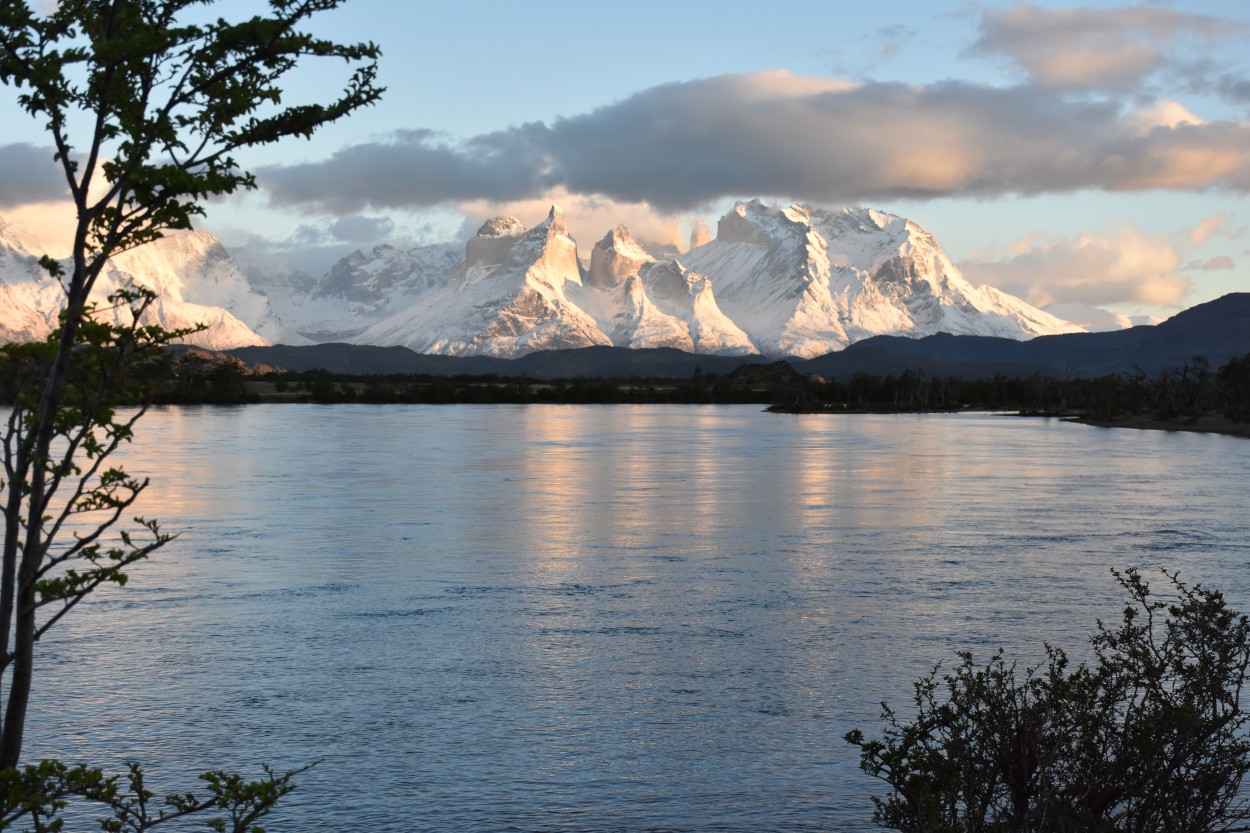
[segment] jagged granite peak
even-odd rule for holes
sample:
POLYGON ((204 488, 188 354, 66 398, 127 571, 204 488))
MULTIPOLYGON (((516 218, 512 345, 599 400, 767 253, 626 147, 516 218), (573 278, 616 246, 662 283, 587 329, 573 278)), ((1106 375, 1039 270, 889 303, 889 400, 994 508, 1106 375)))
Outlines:
POLYGON ((719 306, 730 319, 749 335, 756 347, 766 355, 816 355, 841 348, 851 341, 843 326, 841 312, 831 292, 830 269, 825 240, 811 227, 807 210, 795 205, 784 209, 768 206, 759 200, 738 203, 718 222, 718 236, 713 241, 687 253, 684 262, 689 268, 712 277, 719 306))
POLYGON ((624 235, 611 233, 599 243, 604 247, 617 243, 636 257, 645 256, 649 258, 632 269, 622 269, 623 278, 618 282, 602 277, 588 277, 584 285, 571 293, 569 298, 590 314, 615 345, 633 348, 669 347, 691 352, 741 355, 757 352, 750 339, 717 307, 709 278, 687 270, 677 259, 657 261, 640 248, 632 248, 624 235))
POLYGON ((513 225, 507 224, 508 234, 471 238, 464 262, 451 273, 445 285, 429 293, 407 309, 385 318, 351 340, 357 343, 380 345, 404 345, 419 352, 464 355, 514 356, 538 350, 611 344, 592 317, 568 298, 570 288, 581 289, 582 275, 575 242, 568 234, 561 211, 553 206, 545 221, 516 235, 513 225))
POLYGON ((482 227, 488 231, 467 241, 465 261, 450 274, 448 283, 463 287, 490 276, 502 269, 534 271, 535 280, 545 280, 560 294, 566 281, 581 283, 581 269, 577 258, 575 241, 568 235, 563 213, 553 204, 546 219, 532 228, 526 230, 513 218, 497 218, 482 227))
POLYGON ((586 279, 586 284, 602 288, 610 288, 625 282, 631 275, 636 275, 641 267, 656 260, 647 250, 632 237, 625 225, 618 225, 592 247, 589 270, 586 279))
POLYGON ((566 234, 565 220, 563 211, 558 206, 553 204, 550 208, 548 216, 545 221, 545 225, 556 230, 557 233, 566 234))
POLYGON ((710 229, 703 218, 699 218, 695 223, 690 232, 688 249, 693 249, 706 244, 713 239, 710 229))
POLYGON ((509 216, 498 216, 485 222, 477 231, 476 236, 481 237, 513 237, 525 232, 526 228, 519 219, 509 216))
POLYGON ((637 274, 632 274, 625 279, 618 290, 621 296, 618 311, 611 319, 608 332, 613 344, 636 349, 666 347, 695 352, 694 344, 687 325, 679 318, 660 310, 648 294, 641 277, 637 274))

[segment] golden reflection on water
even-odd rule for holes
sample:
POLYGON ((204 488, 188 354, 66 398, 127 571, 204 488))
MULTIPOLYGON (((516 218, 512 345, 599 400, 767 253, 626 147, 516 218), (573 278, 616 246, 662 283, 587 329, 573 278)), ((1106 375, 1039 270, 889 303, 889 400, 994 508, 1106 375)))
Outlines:
POLYGON ((331 806, 359 824, 359 796, 368 795, 377 830, 448 829, 695 829, 708 818, 753 818, 751 829, 851 829, 871 813, 841 733, 873 723, 880 699, 904 702, 909 682, 957 648, 1030 647, 1045 639, 1078 646, 1094 619, 1118 605, 1106 568, 1155 557, 1245 599, 1247 446, 1204 437, 1147 436, 985 417, 781 416, 741 407, 260 407, 160 410, 141 422, 126 467, 154 481, 143 509, 186 535, 135 573, 131 587, 102 594, 48 640, 39 682, 58 706, 34 734, 71 758, 75 749, 196 771, 208 763, 301 765, 333 750, 334 764, 308 772, 300 793, 316 797, 291 829, 315 829, 331 806), (584 813, 573 828, 548 824, 569 808, 584 813))
POLYGON ((715 447, 716 420, 712 415, 677 413, 687 445, 680 454, 661 449, 664 444, 653 442, 666 425, 646 409, 615 407, 591 411, 557 408, 528 409, 518 415, 527 445, 517 451, 515 466, 516 488, 510 492, 517 509, 516 550, 543 570, 566 570, 587 555, 587 532, 592 532, 597 548, 628 550, 650 541, 656 529, 677 528, 695 535, 707 532, 723 521, 718 495, 725 485, 724 453, 715 447), (584 528, 588 517, 595 519, 593 531, 584 528))

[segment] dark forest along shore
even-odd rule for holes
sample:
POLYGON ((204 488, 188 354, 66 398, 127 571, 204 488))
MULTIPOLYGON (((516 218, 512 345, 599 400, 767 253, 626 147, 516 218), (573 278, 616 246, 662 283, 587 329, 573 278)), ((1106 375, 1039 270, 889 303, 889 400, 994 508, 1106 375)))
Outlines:
POLYGON ((913 681, 963 648, 987 657, 999 645, 1024 662, 1039 660, 1044 640, 1063 645, 1078 659, 1096 617, 1115 620, 1123 599, 1109 568, 1166 566, 1225 591, 1233 608, 1250 609, 1249 443, 1217 435, 1115 431, 986 415, 769 415, 757 406, 286 406, 157 408, 141 422, 126 468, 153 481, 143 510, 182 537, 133 574, 128 588, 93 599, 48 640, 38 700, 58 707, 36 715, 40 754, 112 764, 138 758, 171 785, 217 763, 289 768, 320 760, 266 826, 277 833, 363 829, 374 831, 868 831, 874 788, 841 736, 851 728, 875 728, 879 701, 906 704, 913 681))

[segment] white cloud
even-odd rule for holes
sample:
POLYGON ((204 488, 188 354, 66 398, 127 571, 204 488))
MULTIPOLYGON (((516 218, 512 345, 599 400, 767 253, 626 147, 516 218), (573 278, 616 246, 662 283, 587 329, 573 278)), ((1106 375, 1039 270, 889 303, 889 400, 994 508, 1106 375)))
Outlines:
POLYGON ((1162 99, 1145 106, 1138 107, 1129 112, 1125 118, 1126 125, 1135 128, 1140 135, 1146 135, 1156 127, 1174 128, 1185 124, 1200 125, 1204 121, 1178 102, 1162 99))
POLYGON ((1222 233, 1228 234, 1227 228, 1233 219, 1233 215, 1226 213, 1221 213, 1206 218, 1188 232, 1187 239, 1190 246, 1195 247, 1202 245, 1216 235, 1222 233))
POLYGON ((1166 307, 1178 305, 1190 289, 1190 279, 1180 274, 1181 255, 1169 240, 1163 237, 1150 237, 1133 228, 1123 228, 1108 236, 1085 235, 1079 237, 1033 242, 1026 250, 996 259, 975 260, 959 263, 960 268, 974 281, 990 284, 1039 306, 1060 303, 1080 302, 1096 305, 1141 304, 1166 307))

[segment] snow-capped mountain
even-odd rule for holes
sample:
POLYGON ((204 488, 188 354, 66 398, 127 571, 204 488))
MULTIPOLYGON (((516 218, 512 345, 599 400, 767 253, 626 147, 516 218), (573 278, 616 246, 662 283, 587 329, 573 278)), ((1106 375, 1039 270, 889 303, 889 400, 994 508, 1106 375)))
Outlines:
POLYGON ((632 238, 625 226, 618 226, 592 248, 589 271, 581 289, 572 295, 581 307, 589 311, 614 345, 634 348, 671 347, 691 352, 742 355, 756 352, 750 338, 719 309, 708 277, 687 270, 677 258, 660 262, 632 238))
POLYGON ((402 345, 423 353, 514 356, 537 350, 612 344, 590 315, 569 299, 569 288, 581 288, 582 278, 575 243, 566 230, 562 213, 553 207, 547 219, 528 231, 514 218, 498 218, 485 223, 466 245, 464 260, 449 276, 445 284, 423 296, 414 306, 388 317, 350 340, 356 344, 402 345))
MULTIPOLYGON (((280 337, 286 332, 268 308, 264 298, 256 294, 213 236, 196 232, 178 232, 112 258, 93 289, 93 300, 102 301, 114 290, 135 283, 155 290, 159 296, 152 310, 152 321, 170 329, 204 325, 205 329, 184 340, 213 350, 270 343, 257 331, 280 337)), ((36 240, 0 220, 0 338, 11 341, 40 340, 53 330, 65 296, 62 287, 37 264, 42 251, 36 240)))
MULTIPOLYGON (((692 233, 690 251, 647 249, 619 225, 594 245, 584 266, 558 208, 532 229, 507 216, 489 220, 464 246, 441 244, 404 249, 383 245, 348 255, 321 277, 238 265, 213 236, 198 232, 172 233, 150 245, 116 256, 101 279, 100 296, 128 280, 143 283, 160 293, 158 317, 168 327, 209 324, 192 342, 218 348, 273 342, 292 344, 345 340, 379 346, 402 345, 423 353, 512 357, 538 350, 606 345, 636 348, 672 347, 696 353, 816 356, 880 333, 920 337, 941 332, 1023 338, 1085 329, 996 290, 967 282, 928 232, 905 218, 862 208, 832 210, 769 206, 756 200, 739 203, 719 221, 715 239, 702 222, 692 233)), ((59 287, 37 266, 37 244, 0 221, 0 338, 37 338, 49 331, 59 308, 59 287)))
POLYGON ((770 207, 757 200, 739 203, 718 222, 717 237, 677 258, 658 259, 619 225, 594 246, 584 277, 558 208, 542 224, 527 231, 513 217, 491 220, 467 243, 465 260, 442 287, 423 296, 414 307, 392 316, 354 337, 356 344, 405 345, 419 352, 514 356, 535 350, 607 344, 629 347, 675 347, 693 352, 813 356, 838 350, 857 340, 880 334, 928 335, 941 332, 1023 338, 1082 329, 990 287, 976 287, 963 278, 929 233, 906 219, 862 208, 833 211, 770 207))
POLYGON ((253 289, 250 282, 217 239, 205 231, 168 232, 161 238, 143 246, 120 253, 112 258, 101 277, 99 290, 107 291, 130 282, 150 287, 158 293, 157 312, 163 325, 169 327, 207 325, 207 331, 190 337, 191 342, 212 349, 230 349, 221 345, 244 346, 293 340, 295 333, 287 328, 270 307, 267 298, 253 289))
POLYGON ((270 305, 280 320, 291 323, 303 339, 313 342, 341 341, 352 337, 388 316, 411 306, 424 294, 442 285, 461 260, 463 248, 458 244, 444 243, 404 249, 385 244, 376 246, 367 252, 358 250, 338 261, 327 274, 318 279, 301 272, 279 272, 251 266, 246 268, 253 287, 267 297, 270 305))
POLYGON ((940 333, 987 335, 1023 339, 1081 329, 990 287, 976 287, 963 278, 929 233, 909 220, 874 210, 851 208, 834 211, 771 207, 757 201, 739 203, 719 221, 716 239, 685 254, 684 264, 711 277, 721 309, 748 333, 761 353, 810 357, 841 349, 854 341, 880 334, 922 336, 940 333))
POLYGON ((46 290, 54 290, 55 286, 38 263, 40 249, 38 243, 17 228, 0 219, 0 343, 39 340, 52 330, 47 320, 55 321, 57 312, 56 296, 46 290))

